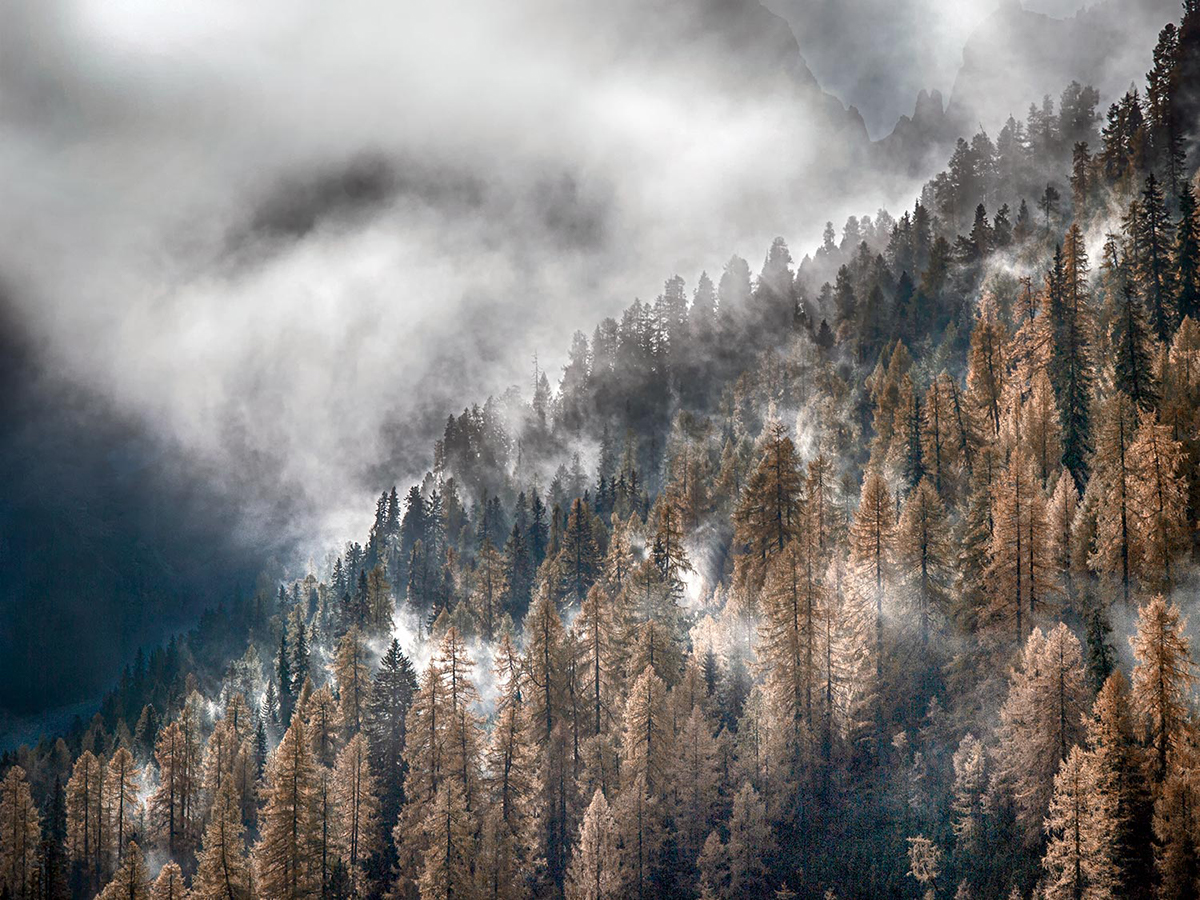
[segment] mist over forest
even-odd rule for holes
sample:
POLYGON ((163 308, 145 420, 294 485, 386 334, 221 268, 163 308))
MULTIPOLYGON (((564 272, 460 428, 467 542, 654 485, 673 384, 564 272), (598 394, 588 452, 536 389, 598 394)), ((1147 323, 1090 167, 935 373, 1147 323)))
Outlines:
POLYGON ((1200 9, 1194 0, 988 2, 749 0, 394 4, 371 0, 165 6, 145 0, 0 0, 0 556, 0 900, 242 900, 291 898, 1182 898, 1200 895, 1195 643, 1200 543, 1200 9))

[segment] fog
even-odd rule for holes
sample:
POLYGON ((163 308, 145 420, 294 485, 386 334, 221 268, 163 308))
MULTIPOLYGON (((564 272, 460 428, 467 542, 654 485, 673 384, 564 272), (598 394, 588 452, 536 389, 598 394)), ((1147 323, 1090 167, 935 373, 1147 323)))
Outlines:
MULTIPOLYGON (((577 0, 418 2, 279 0, 160 3, 156 0, 0 0, 0 301, 7 359, 3 462, 18 500, 0 504, 5 562, 17 575, 0 579, 0 653, 21 649, 21 662, 0 667, 0 708, 61 705, 103 688, 137 645, 187 624, 200 608, 250 584, 259 568, 298 563, 366 530, 373 495, 421 476, 445 416, 515 383, 527 391, 535 352, 554 376, 572 332, 660 290, 665 277, 714 272, 736 251, 756 266, 777 233, 800 251, 817 243, 825 221, 911 203, 918 185, 874 176, 861 163, 867 133, 808 72, 788 25, 751 0, 588 3, 577 0), (86 577, 74 579, 76 530, 93 522, 86 577)), ((924 2, 956 24, 936 38, 938 73, 973 17, 961 4, 924 2)), ((818 36, 829 48, 852 45, 849 32, 831 30, 818 36)))

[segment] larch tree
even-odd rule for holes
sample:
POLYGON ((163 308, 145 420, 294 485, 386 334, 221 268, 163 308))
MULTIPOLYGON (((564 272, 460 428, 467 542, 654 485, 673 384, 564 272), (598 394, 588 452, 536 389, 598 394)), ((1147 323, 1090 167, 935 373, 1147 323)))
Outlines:
POLYGON ((236 790, 232 782, 226 781, 217 792, 203 836, 197 859, 198 864, 193 880, 193 900, 251 900, 251 865, 246 855, 242 818, 236 790))
POLYGON ((621 744, 621 771, 622 785, 632 784, 639 777, 645 789, 656 796, 663 794, 667 788, 666 778, 669 770, 673 746, 666 686, 651 666, 647 665, 631 686, 623 719, 623 732, 621 744))
POLYGON ((1138 539, 1138 571, 1143 580, 1150 589, 1170 590, 1179 574, 1177 562, 1188 542, 1187 520, 1188 486, 1183 474, 1186 458, 1182 443, 1172 438, 1170 426, 1159 424, 1154 414, 1143 412, 1139 415, 1139 426, 1129 450, 1132 475, 1130 497, 1138 539))
POLYGON ((240 741, 232 722, 222 719, 215 724, 206 744, 201 764, 201 786, 207 802, 210 802, 225 781, 232 777, 234 764, 240 747, 240 741))
POLYGON ((1049 840, 1044 862, 1047 873, 1047 882, 1041 894, 1049 900, 1114 900, 1119 894, 1111 843, 1105 824, 1112 814, 1106 793, 1098 790, 1098 775, 1095 761, 1082 747, 1076 746, 1070 752, 1054 779, 1054 790, 1045 824, 1049 840))
POLYGON ((581 694, 588 711, 587 721, 588 731, 593 737, 607 734, 615 728, 621 711, 618 705, 621 663, 620 654, 622 641, 612 599, 600 584, 591 588, 581 607, 574 626, 580 655, 578 669, 581 694))
POLYGON ((808 743, 813 735, 815 714, 820 698, 820 637, 828 611, 824 588, 819 578, 823 574, 810 531, 793 539, 771 562, 762 596, 759 653, 766 670, 766 677, 774 713, 789 736, 787 743, 794 757, 786 762, 796 775, 809 755, 808 743))
POLYGON ((121 746, 114 751, 107 768, 107 784, 104 794, 105 814, 107 818, 107 831, 112 837, 118 859, 123 855, 125 844, 135 830, 138 811, 141 774, 132 754, 127 748, 121 746))
POLYGON ((996 753, 996 772, 1013 797, 1018 823, 1030 845, 1036 842, 1054 786, 1054 777, 1061 763, 1083 736, 1083 716, 1087 708, 1087 695, 1081 645, 1065 624, 1060 623, 1047 635, 1036 627, 1026 642, 1020 662, 1011 674, 1008 693, 1000 712, 999 746, 996 753))
POLYGON ((619 900, 623 896, 619 865, 616 822, 603 791, 597 789, 584 814, 578 843, 573 853, 565 887, 566 900, 619 900))
POLYGON ((446 774, 457 781, 462 790, 463 802, 471 809, 479 777, 479 768, 482 733, 482 724, 476 709, 480 697, 471 676, 475 664, 460 633, 452 627, 443 638, 438 651, 438 669, 443 680, 445 708, 442 718, 444 730, 445 746, 443 764, 446 774))
POLYGON ((806 526, 812 533, 812 540, 815 544, 818 556, 826 561, 845 534, 845 521, 839 496, 839 489, 832 459, 823 452, 810 459, 806 472, 805 487, 806 511, 806 526))
POLYGON ((370 685, 370 673, 367 662, 367 647, 357 627, 351 627, 338 642, 333 672, 338 688, 342 730, 347 741, 362 729, 370 685))
POLYGON ((657 885, 666 833, 665 816, 660 799, 647 785, 644 772, 639 772, 636 776, 628 778, 623 774, 623 785, 615 805, 614 816, 617 824, 621 851, 622 896, 647 900, 658 895, 657 885))
POLYGON ((985 294, 971 333, 968 363, 966 400, 970 407, 987 425, 987 431, 998 436, 1001 425, 1003 402, 1007 387, 1009 360, 1009 337, 996 309, 994 298, 985 294))
POLYGON ((760 459, 743 490, 734 518, 735 529, 734 542, 738 555, 735 564, 735 582, 741 590, 755 592, 762 588, 771 556, 782 551, 802 526, 802 501, 804 484, 799 457, 795 446, 785 427, 779 421, 770 421, 760 442, 760 459))
POLYGON ((952 584, 951 544, 947 512, 933 482, 927 477, 921 481, 905 501, 896 530, 895 547, 896 571, 902 585, 905 603, 914 615, 923 646, 927 645, 934 625, 949 616, 952 584))
POLYGON ((551 878, 556 885, 561 885, 565 877, 577 800, 575 789, 577 766, 576 744, 570 727, 574 710, 572 684, 568 676, 575 671, 575 649, 547 590, 542 589, 525 623, 526 645, 525 683, 527 690, 522 695, 529 719, 532 741, 538 755, 539 791, 537 816, 540 823, 539 846, 547 861, 551 878))
POLYGON ((362 733, 353 737, 339 753, 333 775, 333 792, 336 814, 334 846, 349 872, 351 896, 357 898, 363 893, 365 860, 378 849, 379 823, 379 801, 371 768, 368 744, 362 733))
POLYGON ((1184 622, 1178 607, 1159 594, 1153 597, 1140 607, 1136 634, 1130 640, 1137 660, 1132 674, 1132 696, 1134 708, 1146 725, 1145 737, 1153 758, 1152 770, 1155 786, 1165 781, 1177 751, 1182 747, 1191 727, 1188 712, 1189 689, 1195 680, 1189 642, 1184 632, 1184 622))
POLYGON ((151 900, 151 880, 144 856, 136 842, 131 840, 116 872, 103 891, 99 893, 97 900, 151 900))
POLYGON ((260 895, 287 900, 304 900, 319 895, 322 888, 320 868, 317 783, 318 774, 302 720, 296 717, 272 755, 266 771, 266 783, 263 790, 264 806, 260 814, 260 838, 254 849, 255 885, 260 895))
POLYGON ((150 889, 150 900, 194 900, 194 893, 188 890, 181 867, 173 861, 163 865, 153 882, 150 889))
POLYGON ((1080 501, 1078 491, 1069 471, 1065 467, 1060 470, 1049 500, 1047 511, 1047 537, 1049 565, 1057 573, 1068 601, 1072 600, 1074 595, 1073 571, 1080 566, 1074 550, 1073 530, 1080 501))
POLYGON ((328 686, 324 686, 314 691, 298 706, 296 714, 303 716, 307 735, 316 761, 321 765, 330 766, 334 764, 341 741, 344 718, 341 705, 334 697, 328 686))
POLYGON ((425 849, 421 838, 424 819, 436 796, 441 783, 445 780, 447 716, 445 690, 440 665, 435 657, 430 662, 421 678, 405 720, 406 737, 403 758, 406 778, 403 784, 404 802, 393 830, 393 844, 398 854, 398 882, 395 889, 403 896, 414 896, 425 849))
POLYGON ((486 536, 477 554, 474 590, 471 595, 471 606, 479 628, 479 633, 485 640, 490 641, 494 639, 499 629, 508 587, 503 556, 486 536))
POLYGON ((532 872, 533 830, 536 826, 534 803, 537 785, 535 748, 529 737, 530 726, 522 698, 522 662, 510 634, 501 635, 494 663, 494 672, 498 690, 495 722, 485 754, 484 778, 487 814, 483 826, 484 837, 476 869, 483 894, 493 900, 521 897, 532 872))
POLYGON ((102 861, 104 856, 103 799, 103 765, 90 750, 85 750, 77 759, 66 787, 67 842, 70 857, 81 866, 93 884, 102 877, 102 861))
POLYGON ((34 900, 39 882, 41 829, 39 812, 33 800, 24 768, 13 764, 0 783, 0 892, 16 900, 34 900))
POLYGON ((1019 444, 1010 454, 1007 468, 993 484, 992 514, 993 522, 988 565, 985 576, 990 602, 989 614, 993 622, 1012 629, 1017 642, 1021 641, 1041 607, 1049 601, 1054 587, 1049 557, 1049 542, 1045 500, 1028 450, 1019 444))
POLYGON ((1028 398, 1022 403, 1021 413, 1022 433, 1018 438, 1030 451, 1034 461, 1036 475, 1043 486, 1047 485, 1052 474, 1059 470, 1062 457, 1062 444, 1060 439, 1061 419, 1052 386, 1045 372, 1039 372, 1033 377, 1028 398))
POLYGON ((680 851, 686 859, 695 859, 702 847, 702 842, 712 827, 714 812, 720 799, 721 775, 719 768, 718 745, 708 718, 697 703, 679 730, 675 741, 676 753, 672 759, 670 781, 672 787, 674 819, 680 851))
POLYGON ((766 860, 776 847, 765 804, 751 785, 746 782, 734 797, 728 828, 729 836, 726 846, 729 892, 732 897, 760 896, 766 888, 767 869, 766 860))
POLYGON ((986 752, 981 741, 969 732, 962 739, 952 757, 954 775, 951 806, 952 819, 951 824, 956 843, 955 849, 962 869, 968 869, 984 847, 987 806, 987 761, 986 752))
POLYGON ((422 900, 474 900, 478 895, 471 868, 475 850, 474 830, 472 817, 467 807, 461 784, 457 779, 449 778, 441 783, 421 823, 426 848, 417 887, 422 900))
POLYGON ((1088 753, 1095 768, 1094 789, 1106 813, 1097 824, 1112 861, 1118 896, 1132 898, 1149 897, 1154 878, 1154 863, 1150 845, 1146 838, 1151 828, 1153 807, 1148 784, 1144 751, 1139 743, 1134 721, 1128 680, 1118 668, 1108 677, 1098 694, 1086 724, 1088 753))
POLYGON ((865 475, 861 489, 859 505, 850 529, 850 567, 853 586, 863 604, 873 608, 875 616, 875 637, 874 656, 876 683, 882 682, 883 652, 883 602, 886 588, 890 583, 893 560, 895 529, 895 506, 883 476, 876 470, 870 470, 865 475))
POLYGON ((652 513, 652 518, 656 523, 652 545, 652 555, 663 579, 674 596, 681 597, 684 591, 683 576, 694 571, 685 546, 684 533, 684 516, 675 497, 668 492, 661 495, 652 513))

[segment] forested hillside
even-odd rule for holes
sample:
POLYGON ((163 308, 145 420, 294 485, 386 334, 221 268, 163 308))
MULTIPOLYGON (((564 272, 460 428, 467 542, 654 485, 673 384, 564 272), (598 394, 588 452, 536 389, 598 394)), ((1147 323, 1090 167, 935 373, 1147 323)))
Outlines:
POLYGON ((371 531, 296 575, 208 613, 194 631, 135 659, 93 720, 0 759, 0 896, 7 900, 239 900, 289 898, 960 898, 1183 898, 1200 896, 1200 733, 1190 632, 1200 561, 1200 221, 1194 127, 1200 119, 1200 1, 1186 0, 1181 22, 1163 28, 1146 83, 1099 111, 1099 92, 1075 82, 996 134, 965 138, 910 210, 852 218, 798 262, 777 238, 757 272, 735 255, 721 272, 666 279, 661 295, 576 334, 560 376, 534 367, 532 384, 450 416, 423 483, 380 494, 371 531))

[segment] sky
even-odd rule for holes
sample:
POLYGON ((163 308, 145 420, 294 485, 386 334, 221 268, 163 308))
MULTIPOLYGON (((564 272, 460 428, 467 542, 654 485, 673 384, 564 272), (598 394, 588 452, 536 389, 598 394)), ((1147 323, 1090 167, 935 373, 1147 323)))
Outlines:
MULTIPOLYGON (((773 236, 784 235, 799 252, 816 244, 825 222, 910 204, 918 185, 847 170, 864 141, 798 58, 791 30, 752 0, 510 0, 459 0, 453 4, 358 0, 205 0, 0 0, 0 375, 0 470, 11 489, 0 510, 0 696, 0 712, 30 713, 75 702, 103 688, 137 647, 189 623, 203 606, 251 586, 259 572, 292 568, 365 531, 376 494, 421 477, 444 417, 515 384, 528 389, 535 352, 555 377, 572 333, 657 292, 676 271, 692 286, 702 268, 714 274, 735 251, 757 269, 773 236)), ((903 84, 945 87, 963 39, 987 4, 915 0, 860 34, 835 16, 815 30, 782 0, 770 0, 808 47, 863 47, 903 84), (929 59, 896 53, 921 34, 929 59)), ((812 64, 823 86, 869 112, 872 129, 912 106, 879 78, 851 81, 825 57, 812 64)))

